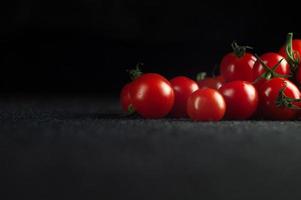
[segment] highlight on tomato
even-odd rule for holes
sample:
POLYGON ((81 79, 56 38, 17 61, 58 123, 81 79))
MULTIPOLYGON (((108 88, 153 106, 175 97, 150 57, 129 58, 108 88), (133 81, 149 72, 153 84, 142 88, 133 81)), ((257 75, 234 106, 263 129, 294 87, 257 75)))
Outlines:
POLYGON ((155 73, 145 73, 140 76, 131 83, 130 92, 133 107, 138 114, 145 118, 161 118, 167 115, 171 110, 173 106, 174 102, 174 92, 171 85, 169 81, 159 74, 155 73))
POLYGON ((140 69, 142 63, 138 63, 135 69, 129 70, 129 74, 132 81, 124 86, 120 94, 120 100, 123 110, 129 113, 133 113, 134 111, 144 118, 161 118, 167 115, 171 110, 173 106, 174 102, 174 91, 169 81, 159 74, 155 73, 142 73, 140 69))
POLYGON ((225 113, 226 109, 226 105, 222 95, 216 90, 209 88, 204 88, 198 90, 191 94, 192 95, 188 98, 187 105, 187 113, 190 118, 195 121, 218 121, 222 119, 225 113))
POLYGON ((251 82, 253 77, 252 76, 252 71, 254 64, 256 60, 255 56, 252 54, 245 51, 248 51, 246 50, 251 48, 252 47, 244 46, 240 46, 235 42, 234 42, 230 45, 232 46, 233 52, 227 54, 223 57, 221 62, 220 65, 220 73, 223 78, 227 82, 238 80, 247 81, 251 82))
POLYGON ((223 96, 226 103, 227 111, 226 109, 225 119, 234 120, 243 120, 251 118, 252 116, 255 112, 257 108, 258 104, 258 95, 257 91, 254 86, 250 83, 245 81, 232 81, 234 82, 225 83, 219 90, 219 91, 223 96))
POLYGON ((300 109, 300 92, 296 85, 290 81, 286 79, 282 78, 272 78, 264 83, 259 91, 260 102, 259 105, 260 105, 259 110, 261 115, 264 119, 275 120, 288 120, 295 119, 300 109))
POLYGON ((254 85, 259 89, 264 82, 269 79, 277 77, 286 78, 290 76, 291 74, 290 66, 289 65, 285 58, 279 54, 271 52, 268 52, 259 57, 256 54, 257 60, 254 65, 252 72, 254 85))
POLYGON ((257 60, 254 66, 253 71, 253 76, 254 82, 253 80, 253 85, 258 89, 267 81, 273 78, 287 78, 291 76, 290 73, 290 69, 289 65, 284 58, 279 55, 280 54, 270 53, 266 53, 260 57, 256 55, 257 60), (278 70, 278 68, 282 68, 282 70, 278 70))

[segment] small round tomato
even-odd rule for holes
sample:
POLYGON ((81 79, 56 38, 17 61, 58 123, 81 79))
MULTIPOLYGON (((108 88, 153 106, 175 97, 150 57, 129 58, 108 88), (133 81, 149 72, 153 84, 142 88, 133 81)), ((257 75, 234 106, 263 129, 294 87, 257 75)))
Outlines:
POLYGON ((294 39, 293 41, 293 33, 288 33, 287 38, 286 44, 280 49, 279 54, 286 58, 291 67, 291 69, 295 74, 295 79, 300 85, 301 81, 301 40, 299 39, 294 39))
POLYGON ((298 109, 291 108, 300 104, 301 103, 291 102, 289 105, 289 102, 286 102, 286 97, 294 99, 300 99, 300 92, 298 88, 293 83, 286 79, 282 78, 272 78, 264 83, 259 91, 260 102, 259 107, 261 115, 266 119, 277 120, 288 120, 296 118, 298 109), (282 95, 281 90, 283 93, 282 95))
MULTIPOLYGON (((252 71, 253 75, 253 81, 256 81, 255 86, 259 89, 261 86, 267 79, 263 79, 265 78, 258 80, 258 79, 262 74, 267 73, 267 69, 266 71, 265 66, 269 68, 270 69, 274 71, 276 73, 280 75, 282 75, 289 76, 291 71, 290 72, 290 67, 288 63, 284 58, 284 57, 276 53, 269 52, 264 54, 260 57, 260 61, 259 58, 255 63, 252 71), (265 65, 266 66, 262 65, 265 64, 265 65)), ((266 77, 269 79, 272 78, 272 74, 270 74, 270 77, 266 77)))
POLYGON ((175 100, 173 108, 170 114, 174 117, 187 117, 186 106, 188 97, 195 91, 198 89, 198 86, 196 82, 186 77, 182 76, 178 76, 170 80, 170 82, 174 91, 175 95, 175 100))
POLYGON ((187 113, 189 117, 193 120, 200 121, 218 121, 222 119, 225 113, 226 109, 226 105, 224 100, 221 94, 216 90, 209 88, 203 88, 205 89, 200 89, 191 94, 192 95, 188 98, 187 105, 187 113))
POLYGON ((158 74, 154 73, 147 73, 140 76, 132 82, 130 89, 130 93, 132 101, 133 106, 136 112, 145 118, 160 118, 166 116, 171 110, 173 106, 174 102, 174 92, 169 81, 162 76, 158 74))
POLYGON ((252 69, 254 64, 256 60, 255 56, 251 54, 246 52, 246 47, 240 46, 239 47, 236 43, 232 43, 233 52, 226 54, 223 58, 220 65, 220 73, 224 78, 226 82, 235 81, 235 80, 252 81, 252 69))
POLYGON ((227 108, 225 116, 226 119, 229 119, 242 120, 250 118, 255 112, 257 108, 258 102, 258 94, 255 88, 251 83, 243 81, 232 81, 234 82, 225 83, 219 90, 219 91, 223 96, 225 100, 227 108))
POLYGON ((131 83, 129 83, 125 85, 122 89, 120 95, 120 103, 122 108, 124 112, 131 113, 133 112, 132 102, 130 93, 130 89, 131 83))
POLYGON ((207 88, 216 89, 216 90, 220 88, 224 82, 224 78, 220 75, 221 76, 213 77, 205 77, 204 79, 198 80, 198 85, 200 89, 203 88, 207 88))

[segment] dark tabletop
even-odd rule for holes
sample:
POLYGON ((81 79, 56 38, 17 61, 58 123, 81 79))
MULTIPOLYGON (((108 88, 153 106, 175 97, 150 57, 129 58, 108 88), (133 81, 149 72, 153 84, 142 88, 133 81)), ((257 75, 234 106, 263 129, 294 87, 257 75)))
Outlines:
POLYGON ((0 103, 0 123, 1 171, 0 176, 2 184, 0 191, 2 199, 47 199, 139 199, 143 200, 174 199, 184 200, 197 199, 237 199, 241 200, 268 199, 288 199, 292 200, 301 198, 301 123, 297 121, 292 122, 236 121, 226 121, 215 123, 203 123, 186 120, 165 119, 157 120, 144 120, 137 117, 126 117, 120 114, 117 99, 98 96, 39 96, 29 97, 8 95, 1 98, 0 103))

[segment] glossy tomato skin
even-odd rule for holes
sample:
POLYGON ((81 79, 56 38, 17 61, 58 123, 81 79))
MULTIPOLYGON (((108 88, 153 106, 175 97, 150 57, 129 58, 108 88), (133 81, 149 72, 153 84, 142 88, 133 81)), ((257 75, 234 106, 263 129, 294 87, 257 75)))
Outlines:
POLYGON ((187 117, 186 106, 187 108, 187 100, 191 94, 199 88, 197 83, 191 79, 188 78, 184 76, 179 76, 170 80, 170 82, 174 91, 175 95, 175 99, 173 108, 170 114, 171 116, 176 117, 187 117))
POLYGON ((130 93, 132 101, 133 106, 136 112, 145 118, 161 118, 167 115, 171 110, 173 106, 174 102, 174 92, 169 81, 162 76, 158 74, 154 73, 148 73, 142 75, 132 82, 130 89, 130 93))
POLYGON ((203 88, 209 88, 218 90, 222 85, 224 82, 224 78, 220 75, 221 76, 213 77, 207 77, 202 80, 198 81, 198 85, 200 89, 203 88))
POLYGON ((255 112, 257 108, 258 104, 258 95, 257 91, 254 86, 250 83, 245 81, 232 81, 234 82, 225 83, 219 90, 219 91, 223 96, 226 103, 227 110, 226 111, 225 118, 227 119, 236 120, 240 120, 249 119, 255 112))
MULTIPOLYGON (((301 56, 301 40, 299 39, 295 39, 293 40, 292 41, 292 47, 293 51, 297 51, 300 56, 301 56)), ((287 58, 286 49, 285 51, 285 46, 284 46, 279 50, 279 54, 286 58, 287 58)))
POLYGON ((129 107, 132 103, 130 92, 131 83, 129 83, 125 85, 122 89, 120 95, 120 103, 123 111, 125 112, 129 112, 129 107))
MULTIPOLYGON (((298 110, 285 107, 277 107, 276 102, 277 97, 278 99, 279 92, 286 84, 286 90, 285 88, 284 92, 287 97, 299 99, 300 97, 300 92, 298 88, 290 81, 286 79, 282 78, 272 78, 263 84, 259 92, 260 102, 260 107, 259 107, 261 115, 266 119, 275 120, 290 120, 295 118, 297 114, 298 110)), ((294 104, 298 106, 298 103, 294 104)))
POLYGON ((224 100, 221 94, 216 90, 209 88, 203 88, 205 89, 200 89, 191 94, 192 95, 188 98, 187 105, 187 113, 189 117, 193 120, 198 121, 218 121, 222 119, 225 113, 226 109, 226 105, 224 100))
MULTIPOLYGON (((284 58, 284 57, 279 54, 271 52, 269 52, 264 54, 260 57, 262 61, 266 64, 267 67, 272 68, 282 59, 284 59, 282 61, 276 69, 275 72, 281 75, 290 75, 290 73, 291 73, 289 64, 284 58)), ((253 68, 252 72, 253 76, 253 81, 254 81, 264 73, 267 72, 259 61, 256 61, 253 68)), ((266 82, 266 79, 260 79, 260 80, 256 82, 255 86, 259 89, 264 82, 266 82)))
POLYGON ((249 53, 245 53, 242 57, 239 57, 233 53, 227 53, 223 58, 220 65, 220 73, 224 78, 226 82, 235 81, 235 80, 252 81, 252 71, 256 58, 255 56, 249 53))

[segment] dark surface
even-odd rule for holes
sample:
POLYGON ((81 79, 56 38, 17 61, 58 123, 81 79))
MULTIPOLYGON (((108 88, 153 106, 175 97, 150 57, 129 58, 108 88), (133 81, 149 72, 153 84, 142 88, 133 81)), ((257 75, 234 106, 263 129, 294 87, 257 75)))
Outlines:
POLYGON ((222 199, 251 199, 288 199, 292 200, 301 198, 300 186, 301 182, 301 147, 300 122, 269 122, 257 121, 206 123, 200 123, 183 120, 166 119, 158 120, 144 120, 137 118, 125 118, 121 116, 115 100, 106 98, 91 96, 85 98, 76 96, 57 98, 47 96, 30 98, 18 97, 2 97, 0 104, 0 150, 1 182, 6 183, 1 186, 1 199, 14 199, 18 197, 29 199, 139 199, 149 200, 165 199, 222 199))

